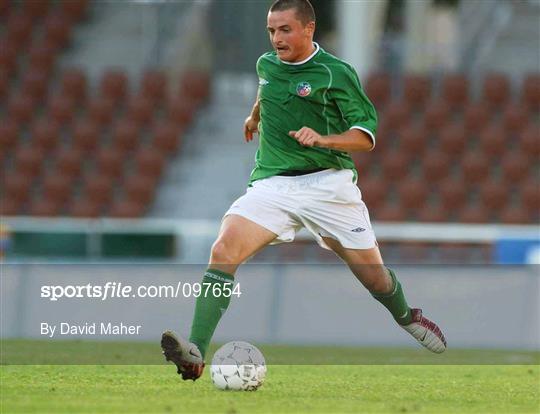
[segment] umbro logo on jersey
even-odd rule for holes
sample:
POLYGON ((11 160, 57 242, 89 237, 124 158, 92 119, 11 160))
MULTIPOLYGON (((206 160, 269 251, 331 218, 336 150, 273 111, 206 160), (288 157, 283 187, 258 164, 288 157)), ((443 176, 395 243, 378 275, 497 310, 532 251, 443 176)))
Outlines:
POLYGON ((306 97, 310 94, 312 89, 311 85, 307 82, 301 82, 297 84, 296 90, 297 94, 301 97, 306 97))
POLYGON ((269 83, 266 79, 260 78, 259 79, 259 85, 262 86, 267 85, 269 83))
POLYGON ((367 229, 359 227, 357 228, 356 228, 350 231, 355 232, 362 232, 366 230, 367 229))

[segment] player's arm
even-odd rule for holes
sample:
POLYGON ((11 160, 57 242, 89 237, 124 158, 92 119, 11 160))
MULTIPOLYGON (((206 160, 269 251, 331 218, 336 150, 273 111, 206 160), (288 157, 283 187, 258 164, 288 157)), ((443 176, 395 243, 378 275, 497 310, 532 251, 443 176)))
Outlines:
POLYGON ((245 141, 248 142, 253 139, 253 134, 258 132, 258 124, 260 120, 260 105, 259 92, 258 92, 256 100, 250 114, 246 119, 244 123, 244 131, 245 141))
POLYGON ((289 134, 292 138, 296 139, 300 144, 309 147, 313 147, 313 146, 347 152, 362 151, 370 151, 373 147, 373 140, 369 134, 359 129, 353 128, 341 134, 337 134, 322 136, 312 129, 308 127, 303 127, 297 131, 290 131, 289 134))

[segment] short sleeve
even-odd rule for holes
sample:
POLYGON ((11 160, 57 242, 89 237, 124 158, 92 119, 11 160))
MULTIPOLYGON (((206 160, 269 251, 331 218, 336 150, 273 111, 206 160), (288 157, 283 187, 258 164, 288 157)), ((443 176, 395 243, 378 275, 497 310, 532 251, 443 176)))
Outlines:
POLYGON ((333 79, 331 90, 331 95, 338 107, 345 122, 349 129, 358 129, 364 131, 371 137, 373 149, 375 147, 377 126, 377 116, 375 108, 366 95, 362 88, 356 72, 351 68, 344 66, 338 68, 334 73, 335 79, 333 79))

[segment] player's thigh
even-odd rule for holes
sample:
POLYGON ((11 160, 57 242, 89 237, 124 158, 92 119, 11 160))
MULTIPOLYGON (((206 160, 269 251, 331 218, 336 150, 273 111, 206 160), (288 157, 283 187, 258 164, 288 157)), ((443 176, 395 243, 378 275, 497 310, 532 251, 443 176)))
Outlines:
POLYGON ((218 237, 212 248, 210 264, 225 264, 238 265, 274 240, 277 236, 276 234, 256 223, 240 215, 230 214, 223 219, 218 237))
POLYGON ((360 282, 369 290, 373 292, 385 292, 391 289, 392 283, 385 266, 378 246, 367 249, 351 249, 343 247, 338 240, 328 237, 323 237, 324 242, 345 262, 360 282))

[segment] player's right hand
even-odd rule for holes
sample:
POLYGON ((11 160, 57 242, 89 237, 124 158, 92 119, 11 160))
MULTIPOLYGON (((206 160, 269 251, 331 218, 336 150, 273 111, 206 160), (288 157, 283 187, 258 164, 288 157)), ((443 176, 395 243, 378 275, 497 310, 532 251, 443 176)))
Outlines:
POLYGON ((245 142, 249 142, 253 140, 253 134, 259 132, 258 129, 258 120, 256 121, 252 116, 248 116, 250 117, 247 117, 244 123, 244 130, 245 142))

